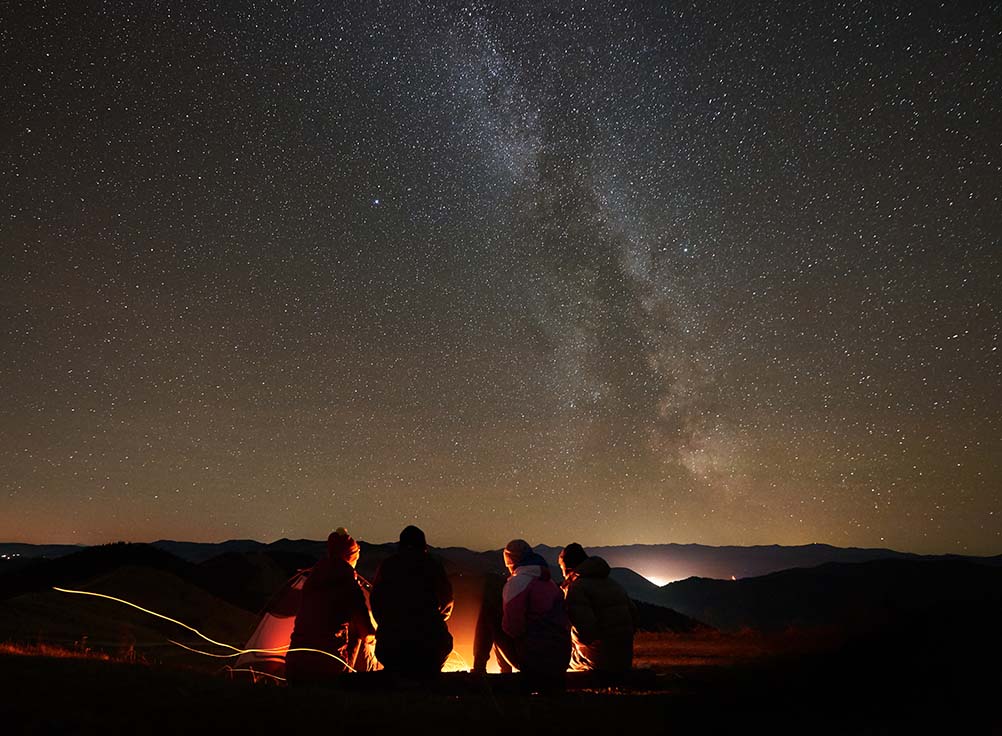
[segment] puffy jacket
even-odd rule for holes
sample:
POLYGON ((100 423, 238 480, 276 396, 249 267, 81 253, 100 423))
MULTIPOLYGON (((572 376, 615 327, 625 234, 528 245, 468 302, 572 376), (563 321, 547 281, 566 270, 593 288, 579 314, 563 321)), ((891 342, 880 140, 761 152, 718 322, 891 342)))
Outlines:
POLYGON ((371 596, 372 611, 378 627, 376 637, 376 656, 384 665, 397 664, 422 668, 430 661, 438 660, 439 667, 453 649, 453 640, 446 623, 451 614, 453 606, 452 587, 441 563, 422 550, 404 548, 382 562, 374 578, 371 596))
POLYGON ((571 669, 580 670, 626 671, 632 667, 633 639, 635 628, 635 607, 621 586, 609 577, 610 568, 603 558, 593 556, 582 561, 568 576, 564 583, 567 611, 572 627, 573 652, 571 669))
MULTIPOLYGON (((303 586, 301 604, 295 620, 289 648, 309 648, 322 650, 336 655, 349 664, 353 664, 360 640, 374 633, 365 594, 358 581, 354 568, 342 559, 324 558, 313 567, 303 586)), ((329 657, 323 660, 325 670, 331 668, 344 672, 344 665, 329 657)))
POLYGON ((531 554, 519 565, 505 584, 503 591, 503 605, 502 630, 516 642, 522 672, 557 673, 567 670, 571 650, 570 627, 564 607, 563 596, 558 586, 551 579, 548 567, 539 555, 531 554))

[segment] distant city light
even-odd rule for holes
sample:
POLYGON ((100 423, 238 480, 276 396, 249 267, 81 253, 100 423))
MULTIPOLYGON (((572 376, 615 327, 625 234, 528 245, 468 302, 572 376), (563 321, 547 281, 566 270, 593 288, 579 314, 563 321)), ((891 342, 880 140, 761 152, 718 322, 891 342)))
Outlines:
POLYGON ((647 574, 642 575, 649 581, 659 587, 663 587, 663 586, 676 581, 677 578, 666 577, 662 576, 658 576, 647 574))

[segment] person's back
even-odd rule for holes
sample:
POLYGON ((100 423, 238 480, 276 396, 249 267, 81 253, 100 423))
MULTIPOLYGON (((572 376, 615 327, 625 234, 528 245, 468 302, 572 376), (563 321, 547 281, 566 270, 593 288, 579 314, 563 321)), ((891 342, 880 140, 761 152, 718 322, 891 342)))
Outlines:
POLYGON ((513 641, 517 661, 512 663, 522 671, 530 675, 553 679, 554 684, 561 682, 569 662, 571 645, 569 624, 564 608, 563 594, 551 578, 548 565, 522 540, 514 540, 505 547, 505 560, 511 574, 504 587, 502 630, 513 641))
POLYGON ((354 669, 359 649, 374 632, 365 595, 359 584, 354 568, 359 552, 358 545, 344 529, 339 529, 328 538, 328 556, 317 563, 310 571, 302 590, 302 599, 295 621, 286 662, 287 675, 292 682, 324 679, 354 669), (319 650, 335 656, 329 656, 313 651, 299 651, 295 650, 319 650))
POLYGON ((415 527, 407 527, 401 534, 398 552, 382 562, 375 576, 371 598, 373 614, 377 624, 376 657, 386 670, 412 674, 429 674, 439 671, 454 647, 446 622, 451 613, 453 603, 451 586, 441 564, 428 554, 423 533, 415 527))
POLYGON ((572 628, 573 650, 571 664, 572 669, 617 672, 627 671, 632 667, 633 641, 635 630, 635 607, 622 587, 609 577, 611 568, 601 557, 587 557, 579 545, 569 545, 560 555, 560 562, 565 572, 566 605, 572 628))

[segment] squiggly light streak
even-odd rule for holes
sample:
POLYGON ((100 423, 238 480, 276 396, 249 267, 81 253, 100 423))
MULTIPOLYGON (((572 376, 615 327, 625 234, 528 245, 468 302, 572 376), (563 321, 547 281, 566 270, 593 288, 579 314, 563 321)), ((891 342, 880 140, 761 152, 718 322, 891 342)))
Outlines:
POLYGON ((169 642, 189 651, 205 656, 214 658, 227 659, 237 657, 243 654, 255 653, 274 654, 286 654, 290 652, 311 652, 325 655, 334 659, 344 665, 349 671, 353 672, 357 671, 346 662, 335 654, 320 649, 298 647, 292 648, 286 647, 267 649, 240 649, 228 654, 217 654, 203 651, 173 640, 168 640, 169 642))
POLYGON ((168 639, 168 642, 188 651, 208 657, 223 659, 228 659, 240 656, 241 652, 237 651, 226 654, 219 654, 208 652, 194 648, 180 642, 174 640, 168 639))
POLYGON ((53 590, 64 593, 97 597, 114 601, 131 607, 153 616, 170 622, 189 630, 204 640, 212 644, 239 652, 238 648, 226 643, 216 641, 205 635, 196 629, 182 622, 151 610, 145 608, 120 598, 95 592, 59 588, 54 586, 53 590))
POLYGON ((241 649, 232 645, 214 640, 189 625, 177 620, 120 598, 95 592, 59 588, 54 586, 54 590, 64 593, 91 596, 111 600, 129 606, 147 614, 170 622, 180 626, 192 632, 204 640, 214 645, 233 650, 231 654, 216 654, 202 651, 172 640, 168 641, 189 651, 210 657, 227 659, 250 653, 277 654, 293 652, 312 652, 322 654, 332 658, 344 665, 350 672, 356 672, 349 664, 336 655, 319 649, 279 647, 266 649, 241 649))

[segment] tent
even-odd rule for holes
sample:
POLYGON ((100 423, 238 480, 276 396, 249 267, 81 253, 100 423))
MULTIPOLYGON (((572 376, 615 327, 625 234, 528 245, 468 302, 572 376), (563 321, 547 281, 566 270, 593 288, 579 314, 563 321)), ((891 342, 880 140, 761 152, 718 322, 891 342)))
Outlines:
POLYGON ((302 599, 302 589, 312 569, 305 569, 299 571, 282 586, 265 607, 262 613, 260 622, 244 647, 247 651, 239 656, 234 663, 231 671, 259 673, 269 678, 285 678, 285 652, 289 646, 296 618, 302 599))

